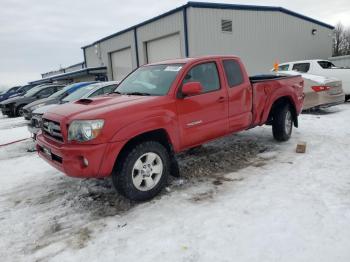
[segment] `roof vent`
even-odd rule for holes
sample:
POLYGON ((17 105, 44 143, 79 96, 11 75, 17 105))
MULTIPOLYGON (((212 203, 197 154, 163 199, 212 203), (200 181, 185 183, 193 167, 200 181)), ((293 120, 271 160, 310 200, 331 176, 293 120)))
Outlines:
POLYGON ((222 32, 232 32, 232 20, 222 19, 221 22, 221 28, 222 32))

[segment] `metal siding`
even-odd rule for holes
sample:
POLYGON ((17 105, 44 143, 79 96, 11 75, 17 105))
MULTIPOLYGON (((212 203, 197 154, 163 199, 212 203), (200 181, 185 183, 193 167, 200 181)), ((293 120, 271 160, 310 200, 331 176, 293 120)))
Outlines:
POLYGON ((155 21, 148 24, 143 25, 137 28, 138 47, 139 53, 139 59, 140 65, 147 63, 146 44, 149 41, 153 40, 174 34, 179 33, 180 37, 180 43, 181 57, 185 57, 185 51, 184 32, 183 15, 182 11, 180 11, 155 21))
POLYGON ((222 54, 233 54, 241 57, 246 65, 249 74, 265 73, 272 68, 275 60, 280 62, 306 59, 321 58, 327 58, 331 55, 332 49, 332 30, 311 22, 297 18, 293 16, 279 12, 273 11, 237 10, 198 8, 188 8, 188 15, 189 55, 192 56, 222 54), (231 19, 233 22, 233 33, 221 32, 221 19, 231 19), (317 35, 310 34, 313 28, 317 29, 317 35))
POLYGON ((122 50, 111 53, 110 54, 111 61, 112 79, 116 81, 120 81, 127 75, 131 72, 133 68, 132 63, 132 59, 131 48, 127 48, 122 50))
POLYGON ((101 63, 97 56, 95 52, 95 48, 94 46, 90 46, 90 47, 85 48, 86 66, 87 67, 97 67, 101 66, 101 63))
POLYGON ((106 40, 102 42, 86 48, 86 57, 87 67, 107 66, 107 76, 110 81, 112 77, 110 54, 117 51, 127 48, 131 48, 131 57, 132 68, 137 68, 137 63, 135 49, 134 35, 133 30, 122 34, 106 40))
POLYGON ((329 60, 333 62, 334 65, 341 67, 350 67, 350 55, 345 55, 347 56, 330 57, 329 60))

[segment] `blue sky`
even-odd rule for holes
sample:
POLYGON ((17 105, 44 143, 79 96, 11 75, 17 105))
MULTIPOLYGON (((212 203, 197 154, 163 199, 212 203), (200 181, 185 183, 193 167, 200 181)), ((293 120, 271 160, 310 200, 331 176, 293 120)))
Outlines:
MULTIPOLYGON (((81 47, 105 36, 184 4, 186 1, 175 0, 163 1, 156 0, 142 1, 130 0, 126 1, 112 0, 62 0, 58 1, 36 0, 0 0, 0 86, 10 86, 20 84, 24 84, 29 81, 39 79, 41 73, 84 61, 81 47)), ((280 6, 311 17, 333 25, 340 21, 345 25, 350 27, 350 0, 335 0, 331 1, 319 0, 300 1, 302 0, 286 1, 208 1, 211 2, 236 3, 258 5, 267 5, 280 6)))

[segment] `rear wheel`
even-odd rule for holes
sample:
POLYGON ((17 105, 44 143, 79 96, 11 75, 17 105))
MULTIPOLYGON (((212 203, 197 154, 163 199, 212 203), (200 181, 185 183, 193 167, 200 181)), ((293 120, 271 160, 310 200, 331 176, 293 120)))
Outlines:
POLYGON ((146 141, 136 145, 130 149, 125 154, 120 160, 112 174, 113 183, 118 192, 131 200, 144 201, 152 198, 158 194, 164 187, 166 185, 170 170, 170 166, 171 162, 168 150, 161 144, 155 141, 146 141))
POLYGON ((286 104, 276 109, 274 114, 273 116, 272 129, 274 138, 278 141, 287 141, 291 137, 293 126, 293 116, 289 105, 287 104, 286 104))

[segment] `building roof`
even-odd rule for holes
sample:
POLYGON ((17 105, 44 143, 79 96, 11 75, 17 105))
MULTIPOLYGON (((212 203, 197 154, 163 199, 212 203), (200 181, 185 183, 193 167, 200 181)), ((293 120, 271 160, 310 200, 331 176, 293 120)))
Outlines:
POLYGON ((107 72, 107 68, 105 67, 93 67, 89 68, 85 68, 78 70, 66 73, 50 76, 49 77, 34 81, 28 83, 31 84, 37 84, 46 83, 59 80, 69 79, 73 77, 76 77, 88 75, 93 75, 104 74, 107 72))
POLYGON ((273 6, 246 5, 236 4, 208 3, 210 2, 188 2, 188 3, 177 8, 171 10, 167 12, 145 21, 136 25, 110 35, 100 39, 88 45, 81 47, 84 49, 114 37, 135 29, 142 26, 150 23, 162 18, 183 10, 189 7, 198 8, 220 9, 237 10, 263 11, 281 12, 282 13, 296 17, 300 19, 308 21, 333 30, 334 26, 328 24, 315 19, 309 17, 281 7, 273 6))

